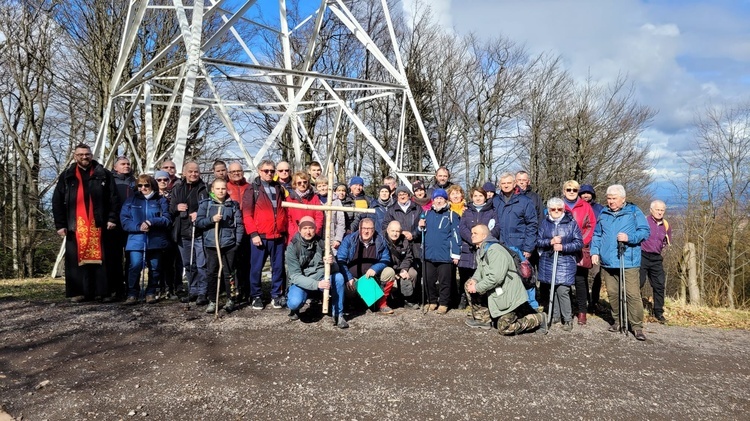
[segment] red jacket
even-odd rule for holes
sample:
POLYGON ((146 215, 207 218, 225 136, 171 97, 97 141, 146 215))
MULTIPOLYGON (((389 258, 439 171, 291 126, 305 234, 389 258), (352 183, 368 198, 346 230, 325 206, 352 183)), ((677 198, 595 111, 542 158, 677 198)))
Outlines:
POLYGON ((270 198, 261 184, 258 176, 251 185, 246 190, 241 203, 243 219, 246 233, 253 238, 257 236, 268 239, 274 239, 283 238, 287 232, 287 210, 280 205, 284 200, 284 189, 275 181, 270 182, 270 188, 276 191, 276 208, 274 209, 270 198))
POLYGON ((590 204, 579 198, 576 202, 572 209, 571 209, 566 202, 565 207, 567 211, 571 212, 574 218, 577 223, 582 234, 584 247, 589 246, 592 240, 596 223, 596 216, 590 204))
MULTIPOLYGON (((298 224, 301 218, 308 216, 314 218, 316 227, 316 233, 322 238, 323 234, 324 212, 317 210, 307 210, 303 209, 287 208, 288 220, 288 226, 287 230, 288 234, 287 245, 298 231, 298 224)), ((322 203, 316 194, 309 194, 307 198, 299 197, 297 193, 292 190, 286 200, 288 202, 315 205, 322 205, 322 203)))
POLYGON ((247 182, 244 177, 237 183, 230 181, 226 184, 228 196, 234 201, 240 204, 240 211, 242 208, 243 198, 245 193, 248 189, 250 187, 250 183, 247 182))

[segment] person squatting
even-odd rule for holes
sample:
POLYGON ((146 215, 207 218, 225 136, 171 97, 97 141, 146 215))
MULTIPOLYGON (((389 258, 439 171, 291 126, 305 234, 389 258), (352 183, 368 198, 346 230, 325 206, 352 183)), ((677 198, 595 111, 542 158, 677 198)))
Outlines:
POLYGON ((442 315, 454 309, 467 311, 467 327, 496 330, 504 336, 530 332, 546 333, 557 322, 565 333, 573 329, 574 320, 582 327, 600 300, 596 279, 603 280, 608 292, 611 318, 609 332, 628 331, 642 341, 644 313, 640 290, 648 277, 654 289, 654 317, 664 324, 664 274, 661 256, 670 243, 671 229, 664 216, 666 203, 652 201, 649 218, 628 200, 621 184, 606 188, 606 205, 597 204, 594 187, 570 179, 563 184, 560 196, 543 201, 530 187, 528 172, 500 174, 497 185, 487 182, 466 191, 451 181, 449 169, 440 166, 429 183, 412 179, 411 188, 399 186, 395 177, 386 177, 373 198, 364 193, 364 178, 355 174, 345 183, 329 186, 317 161, 294 173, 289 162, 261 161, 256 178, 248 179, 240 162, 215 161, 210 185, 204 182, 197 162, 185 162, 179 179, 173 160, 165 160, 154 174, 132 175, 128 158, 119 157, 110 171, 94 160, 89 145, 80 144, 75 147, 74 161, 61 175, 53 194, 53 215, 58 234, 65 238, 65 294, 73 303, 96 300, 132 305, 177 301, 205 308, 205 312, 288 308, 292 322, 320 310, 331 315, 335 327, 349 328, 348 318, 367 310, 389 316, 399 307, 442 315), (260 282, 267 261, 271 269, 270 289, 260 282), (324 290, 330 307, 322 309, 324 290), (594 285, 589 289, 589 275, 594 275, 594 285), (332 206, 329 222, 325 209, 332 206), (216 300, 223 292, 223 306, 216 300), (327 250, 325 235, 331 235, 327 250))

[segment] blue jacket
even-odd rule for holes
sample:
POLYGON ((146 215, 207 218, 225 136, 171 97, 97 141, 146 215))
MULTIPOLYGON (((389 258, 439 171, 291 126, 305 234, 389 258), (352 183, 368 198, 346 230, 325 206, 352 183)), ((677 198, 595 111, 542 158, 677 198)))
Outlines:
POLYGON ((479 211, 473 203, 468 204, 464 211, 459 224, 459 233, 461 240, 461 248, 460 259, 458 267, 476 269, 476 249, 471 240, 471 229, 480 224, 487 225, 491 231, 496 225, 496 213, 492 202, 487 202, 479 211))
POLYGON ((454 259, 460 259, 460 243, 458 233, 460 218, 456 213, 450 210, 450 206, 448 205, 438 211, 431 209, 426 213, 425 218, 426 228, 424 234, 424 259, 433 262, 450 262, 454 259))
POLYGON ((394 206, 395 202, 394 198, 389 198, 388 202, 384 205, 376 198, 371 201, 369 207, 375 210, 375 214, 367 215, 374 220, 375 224, 375 228, 378 233, 385 236, 385 227, 383 226, 383 222, 386 216, 390 209, 394 206))
MULTIPOLYGON (((227 248, 239 245, 244 234, 243 216, 239 208, 239 203, 228 197, 221 205, 221 210, 222 218, 219 224, 219 236, 220 248, 227 248)), ((203 230, 203 241, 204 247, 211 248, 216 248, 215 227, 212 217, 218 213, 220 203, 210 198, 200 201, 196 219, 196 228, 203 230)))
POLYGON ((607 207, 599 214, 591 246, 591 256, 599 255, 602 268, 620 268, 618 249, 617 234, 622 232, 628 235, 624 256, 624 268, 640 267, 641 259, 640 243, 650 236, 650 228, 644 215, 638 207, 627 202, 617 213, 607 207))
POLYGON ((139 192, 127 199, 123 205, 120 214, 120 220, 124 231, 128 233, 125 251, 139 251, 144 249, 144 243, 148 250, 163 249, 170 245, 171 217, 166 199, 156 193, 148 200, 139 192), (140 230, 140 225, 146 220, 152 225, 146 234, 140 230))
POLYGON ((537 246, 540 256, 538 271, 538 280, 543 283, 550 283, 552 279, 554 256, 554 250, 550 242, 554 236, 562 236, 562 251, 558 253, 557 267, 555 275, 555 285, 574 285, 577 266, 577 262, 580 258, 580 252, 583 247, 583 237, 577 223, 569 212, 565 212, 558 225, 547 217, 542 222, 538 231, 537 246))
POLYGON ((493 204, 496 210, 497 215, 495 228, 491 231, 491 235, 505 243, 508 246, 514 246, 524 252, 532 253, 535 249, 538 226, 537 210, 532 200, 526 196, 521 194, 513 194, 506 204, 502 191, 493 198, 493 204))
MULTIPOLYGON (((336 258, 339 270, 344 276, 347 281, 354 278, 349 269, 348 265, 353 259, 360 241, 359 232, 357 231, 345 236, 341 244, 338 249, 336 258)), ((376 254, 378 261, 370 267, 379 275, 385 268, 391 264, 391 259, 389 251, 382 236, 375 231, 373 238, 376 249, 376 254)))

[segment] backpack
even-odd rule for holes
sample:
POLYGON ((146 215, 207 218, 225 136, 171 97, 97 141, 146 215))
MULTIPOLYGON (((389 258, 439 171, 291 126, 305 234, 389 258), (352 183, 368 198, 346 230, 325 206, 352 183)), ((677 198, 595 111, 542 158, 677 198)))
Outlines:
POLYGON ((530 263, 528 260, 518 248, 513 246, 506 246, 504 243, 494 242, 485 242, 485 259, 486 257, 486 250, 493 244, 498 244, 506 250, 513 259, 515 268, 514 272, 518 274, 525 289, 534 288, 536 283, 533 276, 533 271, 530 263))

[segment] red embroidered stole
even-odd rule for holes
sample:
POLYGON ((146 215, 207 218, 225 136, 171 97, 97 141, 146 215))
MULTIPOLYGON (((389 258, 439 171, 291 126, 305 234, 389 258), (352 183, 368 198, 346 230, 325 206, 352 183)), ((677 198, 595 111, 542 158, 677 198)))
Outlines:
MULTIPOLYGON (((78 180, 78 186, 76 200, 76 236, 78 251, 78 262, 79 266, 87 264, 102 264, 102 229, 95 227, 95 219, 93 213, 93 203, 90 196, 88 206, 85 204, 84 186, 80 167, 76 167, 76 176, 78 180)), ((90 175, 93 175, 93 165, 90 171, 90 175)))

